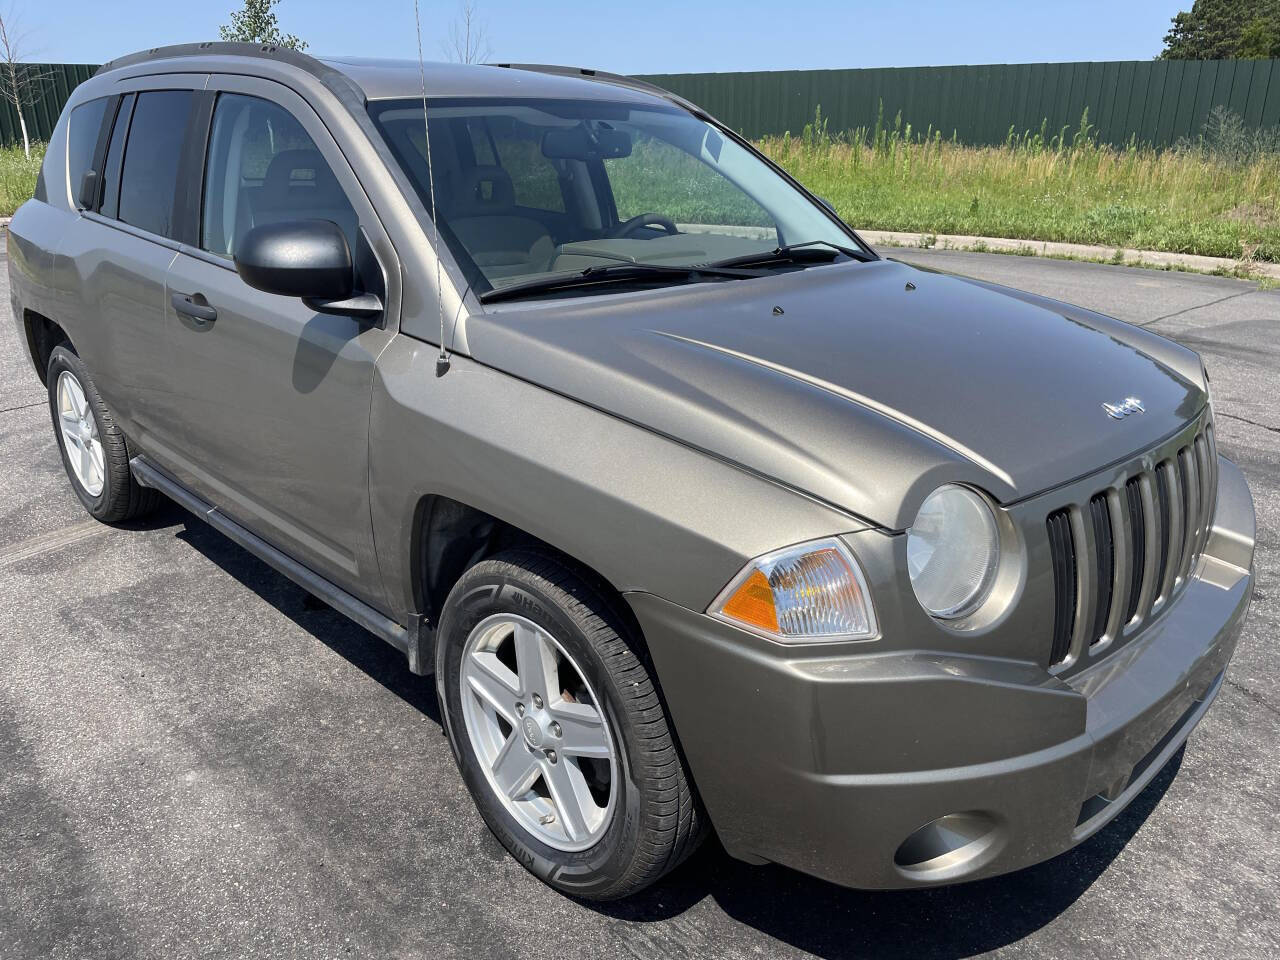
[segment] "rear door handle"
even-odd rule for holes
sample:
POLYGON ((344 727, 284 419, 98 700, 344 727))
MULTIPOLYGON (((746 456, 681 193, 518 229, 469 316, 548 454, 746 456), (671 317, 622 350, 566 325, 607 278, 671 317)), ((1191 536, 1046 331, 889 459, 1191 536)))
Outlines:
POLYGON ((200 325, 212 323, 217 319, 217 310, 206 303, 196 302, 196 298, 203 301, 203 296, 199 294, 187 295, 175 292, 171 296, 171 303, 177 312, 190 318, 200 325))

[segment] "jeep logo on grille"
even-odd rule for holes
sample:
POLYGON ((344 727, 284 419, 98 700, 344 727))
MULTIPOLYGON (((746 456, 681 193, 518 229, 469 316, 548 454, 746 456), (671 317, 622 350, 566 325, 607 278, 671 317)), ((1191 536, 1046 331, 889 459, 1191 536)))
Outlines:
POLYGON ((1139 399, 1134 397, 1128 397, 1118 404, 1106 403, 1102 404, 1104 410, 1112 418, 1119 420, 1136 413, 1145 413, 1145 407, 1139 399))

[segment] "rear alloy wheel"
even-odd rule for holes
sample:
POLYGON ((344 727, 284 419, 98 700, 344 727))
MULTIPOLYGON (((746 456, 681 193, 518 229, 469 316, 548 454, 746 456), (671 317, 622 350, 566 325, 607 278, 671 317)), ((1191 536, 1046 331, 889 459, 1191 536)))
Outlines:
POLYGON ((80 382, 69 369, 59 373, 55 389, 57 415, 63 444, 73 479, 79 483, 86 493, 95 498, 101 495, 105 482, 104 454, 96 420, 91 411, 80 382))
POLYGON ((519 862, 553 887, 579 897, 600 900, 622 898, 654 882, 694 851, 704 832, 704 819, 669 724, 644 652, 619 598, 606 585, 554 555, 528 550, 513 550, 478 563, 463 574, 445 601, 437 637, 436 676, 444 726, 463 778, 489 828, 519 862))
POLYGON ((126 437, 116 424, 80 357, 65 343, 52 349, 46 374, 52 420, 65 468, 73 489, 90 515, 103 522, 114 523, 139 517, 152 510, 159 501, 158 492, 140 486, 133 477, 129 466, 130 452, 126 437))

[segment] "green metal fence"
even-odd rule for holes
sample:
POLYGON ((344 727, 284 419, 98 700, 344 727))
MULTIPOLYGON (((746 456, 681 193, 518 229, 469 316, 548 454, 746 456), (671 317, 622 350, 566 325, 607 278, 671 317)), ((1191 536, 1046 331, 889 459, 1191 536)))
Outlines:
MULTIPOLYGON (((19 87, 30 89, 36 99, 23 110, 29 136, 32 141, 47 141, 55 126, 63 106, 76 86, 93 75, 97 69, 96 65, 74 64, 19 64, 19 87)), ((7 146, 22 143, 21 127, 13 105, 6 99, 0 106, 0 145, 7 146)), ((3 82, 7 91, 8 83, 7 76, 3 82)))
MULTIPOLYGON (((1133 61, 660 75, 645 77, 703 106, 727 124, 750 137, 801 131, 820 106, 832 132, 874 126, 881 103, 888 123, 899 113, 920 132, 932 127, 969 144, 1003 143, 1011 126, 1019 133, 1044 127, 1052 134, 1077 126, 1085 107, 1102 141, 1121 145, 1136 136, 1139 142, 1162 146, 1199 133, 1212 108, 1221 104, 1239 114, 1250 128, 1280 125, 1280 60, 1248 61, 1133 61)), ((25 64, 20 68, 35 78, 42 97, 24 111, 32 140, 47 140, 72 89, 95 72, 95 64, 25 64)), ((21 142, 20 128, 12 105, 0 104, 0 145, 21 142)))
POLYGON ((800 132, 819 106, 832 132, 874 126, 881 101, 888 124, 899 114, 918 131, 937 130, 971 144, 1002 143, 1013 126, 1017 132, 1046 130, 1054 136, 1065 126, 1076 128, 1086 107, 1103 143, 1124 144, 1136 135, 1138 142, 1162 146, 1199 134, 1213 106, 1222 105, 1238 113, 1251 128, 1280 125, 1280 60, 1232 61, 1166 61, 1162 60, 835 70, 653 75, 644 77, 687 98, 748 137, 800 132))

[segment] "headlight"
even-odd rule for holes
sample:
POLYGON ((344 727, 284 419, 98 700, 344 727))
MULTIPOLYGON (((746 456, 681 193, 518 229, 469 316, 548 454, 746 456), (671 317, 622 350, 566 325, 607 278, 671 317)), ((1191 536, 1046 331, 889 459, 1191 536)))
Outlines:
POLYGON ((752 561, 733 579, 708 610, 709 614, 777 641, 786 643, 829 642, 873 638, 878 631, 864 576, 853 556, 839 539, 826 539, 785 548, 752 561))
POLYGON ((937 489, 926 498, 907 534, 907 566, 913 589, 923 608, 935 618, 956 619, 973 612, 990 592, 999 560, 999 537, 994 514, 984 498, 966 487, 947 485, 937 489))

